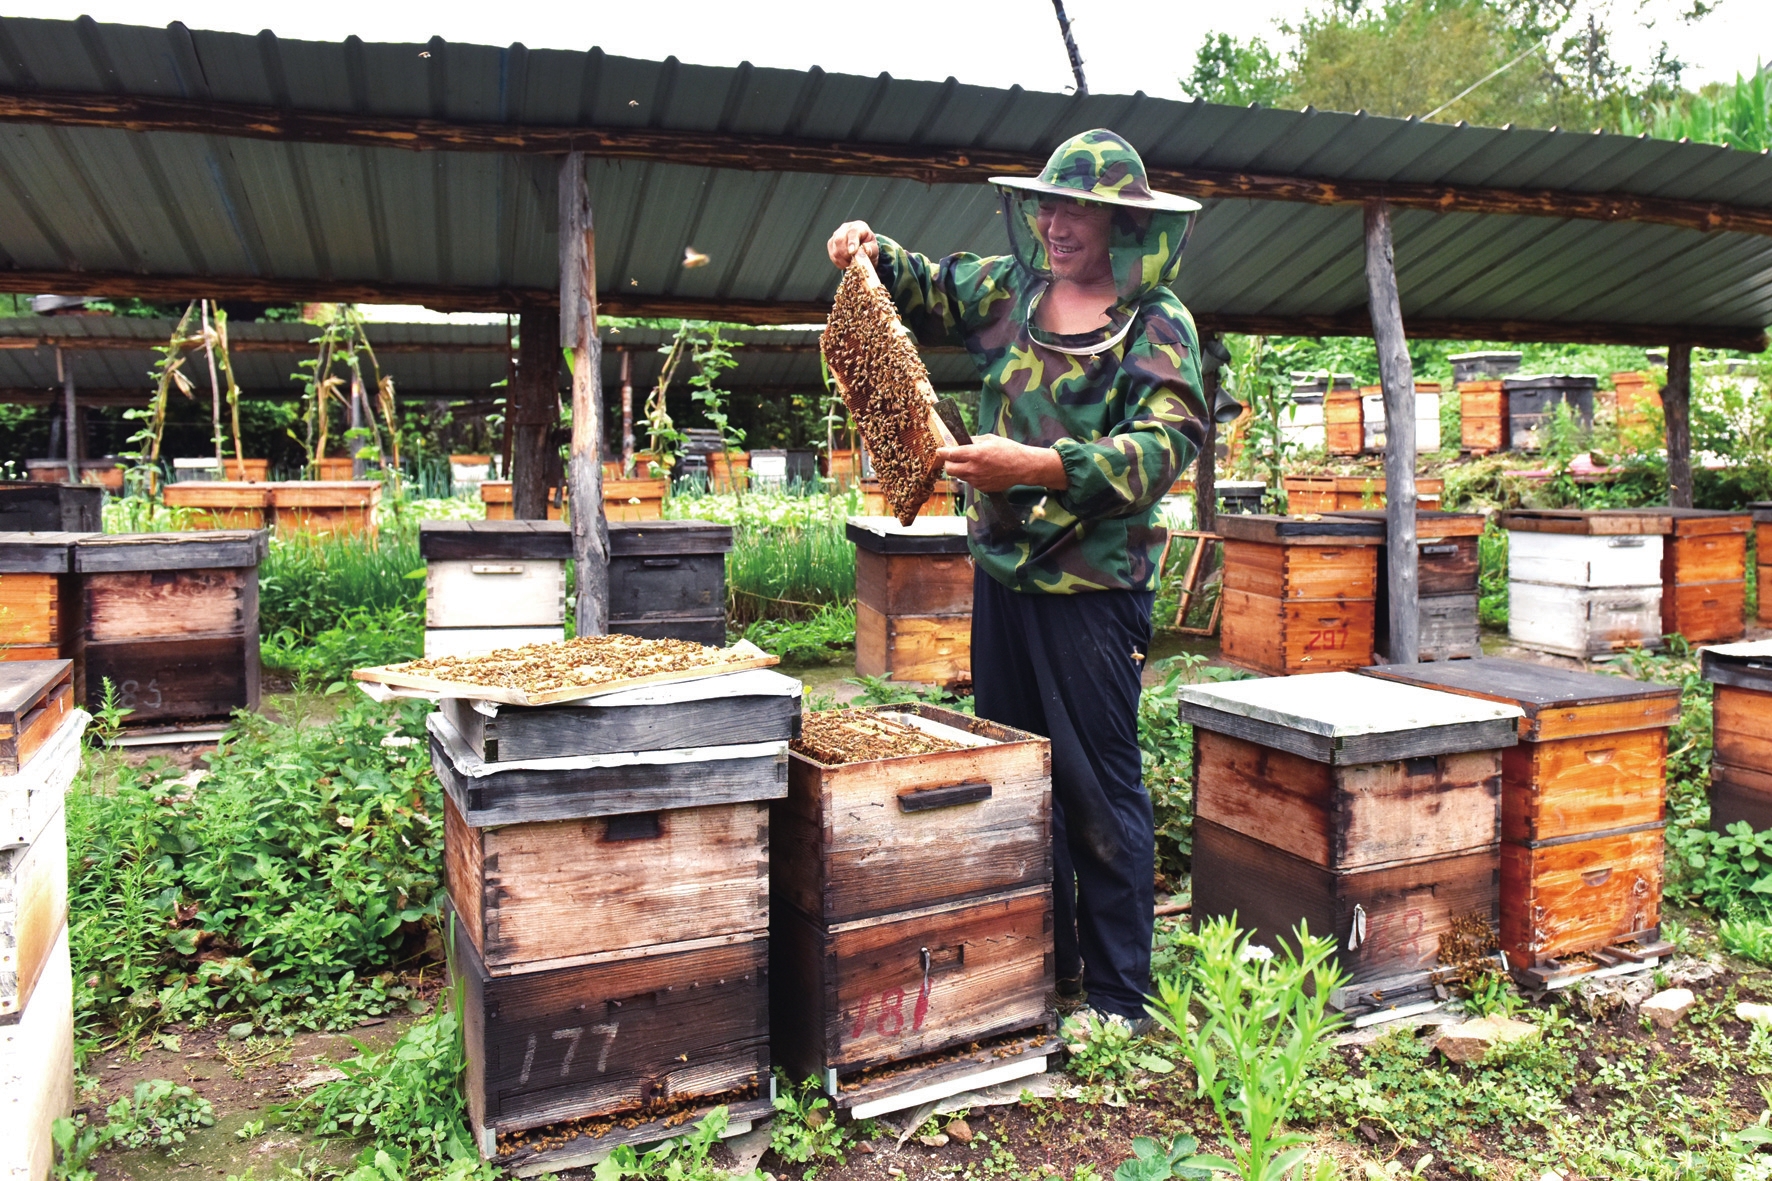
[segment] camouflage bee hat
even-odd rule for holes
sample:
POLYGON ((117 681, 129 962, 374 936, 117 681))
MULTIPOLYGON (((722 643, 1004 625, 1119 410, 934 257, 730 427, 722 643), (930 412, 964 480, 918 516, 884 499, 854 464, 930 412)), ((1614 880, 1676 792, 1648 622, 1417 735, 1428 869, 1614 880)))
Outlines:
POLYGON ((991 177, 989 183, 1002 188, 1150 211, 1194 212, 1203 208, 1199 202, 1183 196, 1152 191, 1141 156, 1127 140, 1109 129, 1095 129, 1078 134, 1056 148, 1038 177, 991 177))

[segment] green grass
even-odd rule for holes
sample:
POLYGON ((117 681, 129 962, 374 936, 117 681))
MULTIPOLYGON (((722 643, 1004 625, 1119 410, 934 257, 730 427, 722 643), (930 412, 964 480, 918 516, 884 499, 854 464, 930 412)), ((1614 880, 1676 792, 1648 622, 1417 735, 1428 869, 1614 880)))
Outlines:
POLYGON ((666 502, 666 513, 671 518, 714 520, 733 526, 733 548, 726 561, 730 627, 740 631, 760 619, 805 620, 815 617, 826 605, 850 603, 855 591, 855 550, 843 532, 846 518, 861 511, 857 493, 752 492, 744 496, 687 494, 674 496, 666 502))

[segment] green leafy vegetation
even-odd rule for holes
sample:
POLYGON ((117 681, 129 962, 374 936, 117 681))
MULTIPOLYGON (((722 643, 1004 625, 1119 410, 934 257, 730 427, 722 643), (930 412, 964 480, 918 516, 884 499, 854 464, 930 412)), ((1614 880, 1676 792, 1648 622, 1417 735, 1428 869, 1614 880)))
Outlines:
POLYGON ((852 658, 855 641, 855 609, 851 605, 829 604, 821 607, 807 620, 777 619, 758 619, 744 629, 743 638, 781 659, 785 664, 802 666, 831 663, 852 658))
POLYGON ((747 1174, 730 1173, 712 1160, 712 1153, 729 1121, 728 1109, 722 1106, 714 1109, 688 1132, 642 1152, 625 1145, 615 1148, 610 1156, 595 1166, 592 1173, 593 1181, 728 1181, 761 1181, 761 1172, 754 1170, 747 1174))
MULTIPOLYGON (((816 1164, 825 1160, 833 1160, 840 1165, 845 1159, 844 1147, 854 1140, 852 1130, 839 1123, 828 1098, 824 1096, 816 1078, 809 1078, 796 1087, 783 1072, 778 1071, 778 1091, 773 1103, 775 1113, 771 1126, 770 1147, 781 1160, 791 1164, 816 1164)), ((809 1177, 817 1170, 809 1170, 804 1176, 809 1177)))
POLYGON ((1186 872, 1191 862, 1192 846, 1193 794, 1192 768, 1193 746, 1192 727, 1180 720, 1177 692, 1185 684, 1246 678, 1249 674, 1236 670, 1208 665, 1202 654, 1182 654, 1158 660, 1151 669, 1163 679, 1140 695, 1138 729, 1145 786, 1151 797, 1155 816, 1158 869, 1167 876, 1178 877, 1186 872))
POLYGON ((84 1115, 57 1118, 52 1124, 52 1138, 56 1151, 55 1175, 59 1181, 92 1181, 96 1174, 88 1162, 101 1150, 156 1148, 167 1151, 185 1143, 190 1131, 215 1125, 213 1105, 190 1087, 159 1078, 137 1082, 131 1092, 106 1108, 104 1124, 90 1125, 84 1115))

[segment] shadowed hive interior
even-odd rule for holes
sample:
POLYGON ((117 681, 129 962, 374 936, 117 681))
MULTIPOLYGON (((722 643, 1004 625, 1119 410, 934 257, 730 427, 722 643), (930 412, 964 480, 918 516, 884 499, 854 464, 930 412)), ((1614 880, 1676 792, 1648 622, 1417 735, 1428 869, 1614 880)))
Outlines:
POLYGON ((821 349, 843 399, 861 431, 891 512, 903 524, 909 525, 931 493, 942 467, 934 452, 943 442, 930 424, 934 395, 927 371, 898 318, 896 308, 864 252, 846 269, 821 341, 821 349))

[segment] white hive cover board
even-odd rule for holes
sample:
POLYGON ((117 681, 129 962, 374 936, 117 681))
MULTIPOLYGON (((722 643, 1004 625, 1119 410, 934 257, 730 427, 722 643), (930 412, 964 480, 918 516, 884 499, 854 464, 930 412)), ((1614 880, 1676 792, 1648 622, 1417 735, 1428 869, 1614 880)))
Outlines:
POLYGON ((1329 672, 1191 686, 1180 689, 1179 698, 1194 705, 1329 738, 1419 730, 1523 716, 1522 710, 1514 706, 1379 680, 1349 672, 1329 672))

